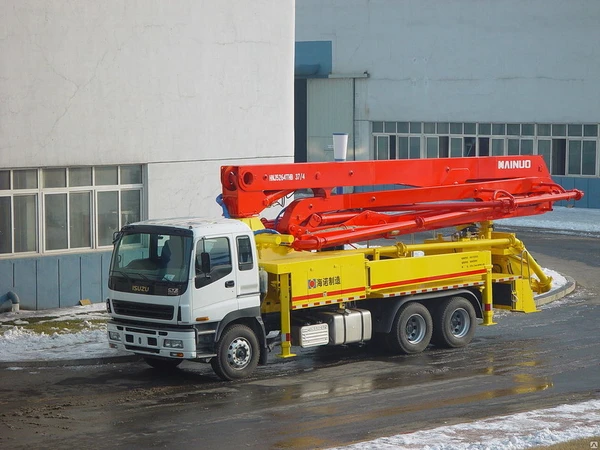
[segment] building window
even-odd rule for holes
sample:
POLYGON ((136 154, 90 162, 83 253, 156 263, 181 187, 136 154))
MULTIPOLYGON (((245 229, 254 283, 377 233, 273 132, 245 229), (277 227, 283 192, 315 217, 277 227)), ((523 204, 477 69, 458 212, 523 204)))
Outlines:
POLYGON ((545 124, 523 123, 421 122, 410 122, 372 122, 372 130, 374 141, 374 159, 402 159, 489 156, 531 155, 538 154, 543 156, 552 175, 587 176, 598 176, 598 124, 545 124))
POLYGON ((99 248, 111 246, 113 233, 128 223, 141 220, 143 215, 142 202, 144 189, 141 165, 126 165, 127 166, 81 167, 7 170, 0 170, 0 255, 40 252, 64 251, 74 249, 99 248))

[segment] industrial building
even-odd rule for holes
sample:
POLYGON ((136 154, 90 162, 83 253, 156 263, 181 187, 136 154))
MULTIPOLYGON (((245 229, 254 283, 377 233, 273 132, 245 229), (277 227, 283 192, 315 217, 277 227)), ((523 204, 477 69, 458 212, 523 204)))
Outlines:
POLYGON ((0 3, 0 304, 11 309, 9 300, 18 297, 22 309, 42 309, 76 305, 82 298, 97 302, 105 300, 113 231, 138 219, 196 215, 219 216, 221 211, 214 198, 220 193, 219 168, 222 163, 285 162, 293 161, 293 86, 294 2, 259 0, 251 2, 198 0, 172 2, 163 0, 82 2, 58 0, 5 0, 0 3))
POLYGON ((296 5, 296 161, 332 160, 331 132, 349 133, 348 158, 358 160, 540 154, 544 156, 555 181, 567 188, 581 188, 587 196, 575 206, 600 208, 600 160, 598 156, 600 112, 600 49, 595 43, 600 41, 600 3, 593 0, 499 0, 435 0, 426 2, 415 0, 297 0, 296 5))
POLYGON ((17 295, 23 309, 42 309, 75 305, 82 299, 104 301, 113 231, 138 219, 193 215, 218 216, 219 170, 220 165, 333 160, 332 133, 349 133, 347 159, 361 160, 543 154, 557 183, 583 190, 587 195, 575 206, 600 208, 600 92, 597 87, 600 76, 600 3, 594 0, 434 0, 426 2, 415 0, 259 0, 252 2, 222 0, 69 2, 64 0, 4 0, 0 6, 0 309, 17 295))

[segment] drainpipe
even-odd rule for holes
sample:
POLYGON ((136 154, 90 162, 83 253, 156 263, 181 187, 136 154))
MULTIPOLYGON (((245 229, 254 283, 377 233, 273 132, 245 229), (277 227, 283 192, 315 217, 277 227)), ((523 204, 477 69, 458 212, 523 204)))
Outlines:
POLYGON ((7 302, 9 299, 12 303, 12 312, 19 312, 20 302, 18 295, 14 292, 10 291, 6 294, 7 298, 7 302))

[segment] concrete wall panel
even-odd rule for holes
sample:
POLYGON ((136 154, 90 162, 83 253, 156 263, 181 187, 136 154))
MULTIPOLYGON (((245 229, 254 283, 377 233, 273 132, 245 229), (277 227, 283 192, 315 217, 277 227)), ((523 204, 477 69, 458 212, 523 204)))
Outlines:
MULTIPOLYGON (((95 303, 104 301, 107 295, 108 269, 111 252, 100 252, 77 255, 64 255, 24 258, 16 260, 8 260, 0 261, 0 302, 4 303, 8 291, 13 291, 19 296, 22 309, 47 309, 79 305, 79 300, 88 299, 95 303), (14 284, 12 277, 14 271, 14 284)), ((2 310, 10 309, 10 302, 0 306, 2 310)))
POLYGON ((37 309, 44 309, 57 308, 60 306, 59 275, 59 261, 57 257, 50 256, 41 258, 37 261, 37 273, 35 278, 37 290, 37 309))
MULTIPOLYGON (((28 258, 22 259, 14 260, 13 264, 14 276, 14 286, 13 291, 19 296, 21 308, 26 309, 37 309, 37 264, 38 258, 28 258)), ((0 289, 1 292, 7 289, 0 289)))
POLYGON ((585 191, 585 195, 587 198, 587 203, 588 207, 593 208, 600 209, 600 179, 589 179, 588 189, 585 191))
POLYGON ((4 260, 0 260, 0 310, 10 309, 11 302, 7 303, 7 293, 13 289, 13 265, 12 261, 4 260))
POLYGON ((60 296, 59 300, 60 306, 70 306, 75 305, 82 299, 80 282, 81 274, 81 259, 79 255, 65 255, 60 258, 60 271, 59 275, 60 291, 60 296))
MULTIPOLYGON (((80 278, 81 288, 81 299, 89 299, 93 301, 102 301, 102 293, 101 286, 102 282, 101 263, 101 255, 97 254, 87 254, 81 256, 81 274, 80 278)), ((74 306, 72 305, 60 305, 63 306, 74 306)))
POLYGON ((251 2, 199 0, 164 1, 156 0, 73 2, 66 0, 5 0, 0 3, 0 145, 3 167, 90 165, 293 155, 293 100, 294 2, 259 0, 251 2))

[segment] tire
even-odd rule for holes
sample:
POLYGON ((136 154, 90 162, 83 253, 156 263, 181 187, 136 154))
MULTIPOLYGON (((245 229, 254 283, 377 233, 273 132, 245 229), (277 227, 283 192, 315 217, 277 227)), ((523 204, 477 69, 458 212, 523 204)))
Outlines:
POLYGON ((393 353, 410 354, 421 353, 429 344, 431 339, 433 326, 431 316, 427 308, 418 302, 409 302, 401 307, 397 313, 387 338, 388 347, 393 353))
POLYGON ((150 366, 155 369, 164 371, 173 370, 179 366, 184 360, 178 359, 156 358, 148 357, 144 357, 145 362, 150 366))
POLYGON ((247 377, 251 375, 257 366, 260 354, 260 349, 258 340, 252 329, 245 325, 237 324, 229 327, 225 330, 217 344, 216 356, 211 359, 211 365, 215 373, 222 379, 226 381, 238 380, 247 377))
POLYGON ((436 346, 448 348, 457 348, 466 346, 470 343, 475 332, 476 316, 475 310, 472 304, 466 298, 459 296, 455 296, 444 301, 439 307, 434 316, 434 326, 433 341, 436 346))

